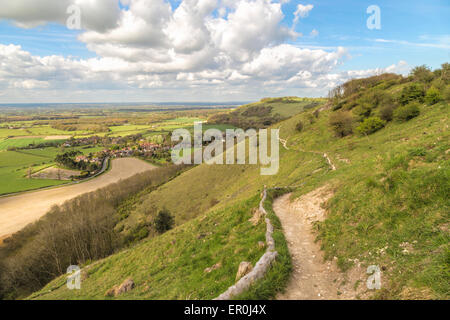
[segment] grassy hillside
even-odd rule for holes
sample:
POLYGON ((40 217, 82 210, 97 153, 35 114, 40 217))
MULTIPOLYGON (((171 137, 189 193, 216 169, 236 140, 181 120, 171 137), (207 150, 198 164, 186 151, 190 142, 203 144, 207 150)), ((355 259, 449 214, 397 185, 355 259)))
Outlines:
MULTIPOLYGON (((84 288, 78 292, 70 292, 62 287, 65 277, 57 279, 32 298, 103 298, 106 290, 131 276, 137 283, 137 290, 124 298, 211 298, 232 283, 240 261, 256 261, 262 253, 255 251, 256 241, 263 238, 263 227, 251 228, 248 219, 263 186, 293 186, 293 199, 326 184, 333 188, 335 195, 328 204, 328 218, 317 226, 317 233, 328 260, 336 257, 341 270, 347 270, 356 262, 361 262, 363 266, 379 265, 382 271, 382 290, 374 292, 374 297, 386 299, 413 298, 450 298, 449 233, 448 229, 450 188, 449 183, 449 124, 448 85, 436 72, 429 82, 423 82, 417 74, 407 78, 384 76, 351 82, 330 100, 325 111, 321 106, 295 115, 273 126, 281 129, 281 138, 286 140, 287 149, 280 147, 280 172, 274 176, 260 176, 259 168, 252 166, 213 166, 201 165, 186 172, 149 194, 140 195, 122 222, 125 228, 145 223, 151 220, 159 208, 168 208, 175 216, 177 228, 164 235, 147 240, 138 245, 104 260, 92 264, 84 288), (218 262, 223 263, 216 276, 202 271, 218 262), (428 100, 429 90, 438 85, 440 96, 436 101, 428 100), (332 172, 322 153, 326 153, 338 170, 332 172), (178 237, 186 240, 186 244, 179 247, 178 237), (418 95, 413 87, 417 84, 422 87, 418 95), (201 232, 212 232, 205 237, 197 238, 201 232), (190 255, 191 261, 184 255, 185 250, 190 255), (389 107, 392 112, 384 112, 389 107)), ((279 258, 265 280, 260 281, 243 297, 248 298, 272 297, 275 291, 283 289, 283 279, 290 266, 279 258), (267 286, 267 279, 275 279, 276 288, 267 286)), ((285 245, 282 236, 276 245, 281 249, 285 245)))

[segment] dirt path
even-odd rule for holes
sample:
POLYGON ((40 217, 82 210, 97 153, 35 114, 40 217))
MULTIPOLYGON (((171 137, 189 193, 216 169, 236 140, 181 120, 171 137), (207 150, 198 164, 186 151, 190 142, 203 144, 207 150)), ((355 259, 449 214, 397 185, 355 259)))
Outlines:
MULTIPOLYGON (((334 171, 337 169, 336 167, 326 153, 323 153, 315 151, 309 151, 301 149, 298 150, 298 151, 307 153, 311 153, 315 154, 320 155, 325 159, 330 167, 331 170, 334 171)), ((286 150, 290 150, 289 147, 287 147, 288 140, 283 139, 279 138, 279 140, 282 145, 286 150)))
POLYGON ((54 205, 58 205, 84 193, 91 192, 115 182, 145 171, 154 169, 155 167, 143 161, 132 158, 117 159, 112 161, 112 166, 111 170, 96 178, 83 183, 57 188, 26 193, 8 197, 0 198, 0 240, 4 237, 20 230, 28 224, 37 220, 43 216, 54 205))
POLYGON ((345 275, 339 271, 334 261, 324 262, 324 257, 319 244, 315 242, 315 235, 311 224, 315 221, 322 221, 325 217, 325 210, 320 206, 331 198, 332 194, 326 186, 303 196, 295 202, 290 202, 290 194, 284 195, 276 200, 273 207, 275 212, 280 219, 292 258, 293 272, 285 292, 276 297, 280 300, 318 300, 355 299, 357 295, 364 297, 364 286, 365 276, 361 268, 355 267, 345 275), (359 279, 362 283, 355 292, 354 285, 359 279))

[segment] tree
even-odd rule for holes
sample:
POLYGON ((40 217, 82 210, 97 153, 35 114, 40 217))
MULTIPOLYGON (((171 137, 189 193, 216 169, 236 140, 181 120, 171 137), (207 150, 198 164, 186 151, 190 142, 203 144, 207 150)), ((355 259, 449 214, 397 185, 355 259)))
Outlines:
POLYGON ((339 111, 331 114, 329 123, 336 135, 336 136, 340 137, 344 137, 353 133, 353 118, 350 112, 346 111, 339 111))
POLYGON ((430 68, 425 65, 421 65, 423 66, 418 66, 413 69, 412 70, 410 74, 414 79, 414 80, 425 83, 428 83, 432 81, 434 77, 434 75, 430 68))
POLYGON ((296 126, 296 130, 299 132, 302 132, 304 125, 303 127, 303 122, 301 121, 299 121, 296 126))
POLYGON ((173 228, 174 224, 174 219, 170 212, 166 209, 162 209, 158 214, 154 221, 157 232, 161 234, 173 228))

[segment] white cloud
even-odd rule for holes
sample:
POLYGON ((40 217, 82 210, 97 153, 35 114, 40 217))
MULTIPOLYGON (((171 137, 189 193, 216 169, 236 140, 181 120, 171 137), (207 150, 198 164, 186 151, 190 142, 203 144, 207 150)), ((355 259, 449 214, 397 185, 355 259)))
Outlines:
POLYGON ((295 18, 294 19, 294 24, 296 24, 299 22, 300 18, 306 18, 309 14, 309 13, 314 7, 314 5, 310 4, 306 5, 298 4, 297 9, 294 14, 295 18))

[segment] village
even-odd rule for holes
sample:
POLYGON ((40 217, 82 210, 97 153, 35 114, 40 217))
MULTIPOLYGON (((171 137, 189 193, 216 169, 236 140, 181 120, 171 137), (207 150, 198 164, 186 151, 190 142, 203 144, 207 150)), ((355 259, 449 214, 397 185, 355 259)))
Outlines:
MULTIPOLYGON (((120 146, 121 138, 116 138, 113 144, 109 147, 107 147, 103 150, 94 154, 84 155, 77 155, 74 160, 78 163, 82 162, 87 163, 94 163, 100 166, 105 158, 115 159, 116 158, 139 157, 146 159, 150 159, 155 158, 159 159, 169 155, 171 147, 147 141, 142 139, 136 143, 132 143, 128 142, 125 146, 120 146)), ((70 147, 74 145, 95 145, 101 142, 98 137, 88 137, 90 138, 77 139, 76 144, 70 144, 70 142, 66 142, 62 147, 70 147)))

